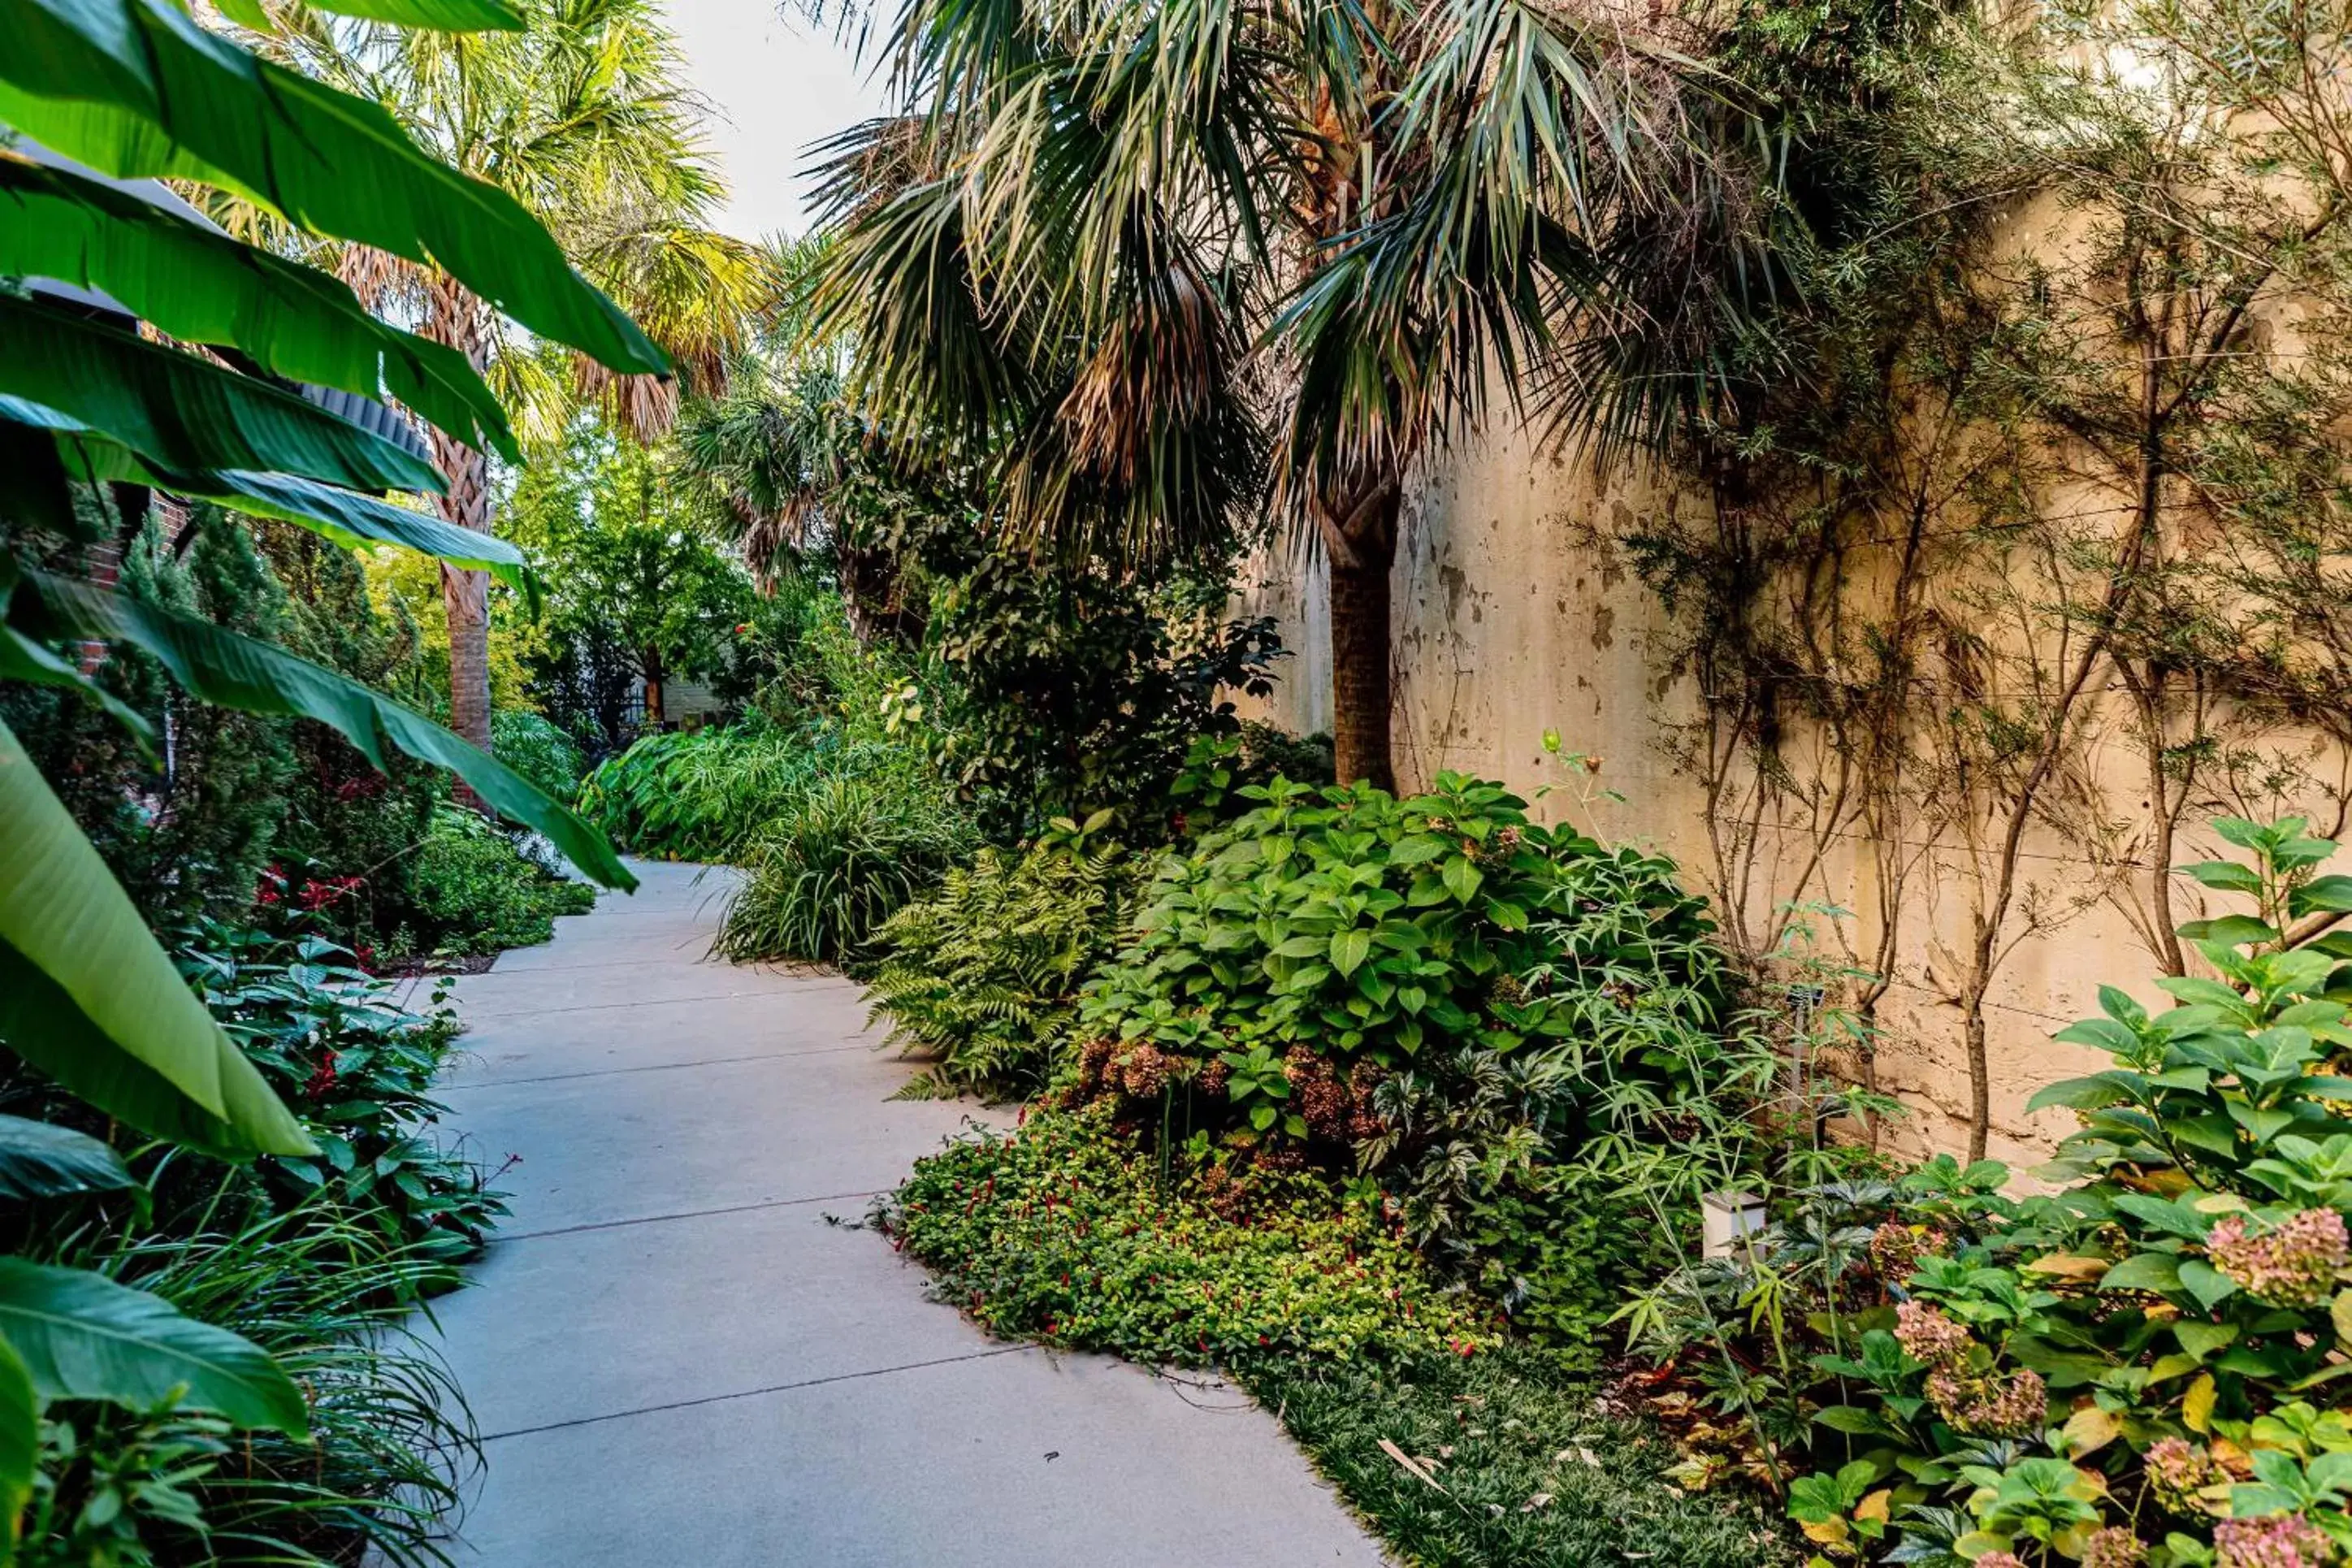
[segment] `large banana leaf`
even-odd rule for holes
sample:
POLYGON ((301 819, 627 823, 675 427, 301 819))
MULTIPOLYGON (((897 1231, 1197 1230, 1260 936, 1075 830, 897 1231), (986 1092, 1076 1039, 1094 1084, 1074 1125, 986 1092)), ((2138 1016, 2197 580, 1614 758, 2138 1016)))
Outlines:
MULTIPOLYGON (((372 543, 394 543, 463 566, 488 570, 522 593, 536 612, 541 586, 520 550, 509 542, 375 498, 279 474, 229 470, 187 473, 141 461, 136 455, 63 416, 22 399, 0 396, 0 430, 17 418, 56 435, 61 481, 125 481, 215 503, 247 513, 297 523, 351 549, 372 543)), ((15 487, 0 478, 0 505, 15 487)))
POLYGON ((0 392, 58 412, 170 469, 269 469, 361 489, 446 490, 446 481, 430 465, 403 448, 276 386, 50 306, 0 295, 0 392))
POLYGON ((541 834, 581 871, 604 886, 634 889, 636 881, 599 833, 520 775, 450 731, 371 689, 273 646, 82 583, 30 571, 8 608, 9 620, 21 633, 43 639, 97 638, 129 642, 157 658, 181 685, 201 700, 246 710, 309 718, 334 728, 381 770, 386 763, 384 743, 457 774, 491 808, 541 834))
POLYGON ((0 119, 56 151, 114 177, 178 176, 222 185, 263 202, 310 232, 358 241, 416 262, 436 264, 531 331, 577 348, 617 373, 655 374, 668 370, 667 358, 627 317, 572 269, 554 240, 509 195, 426 158, 385 110, 265 61, 205 30, 170 0, 0 0, 0 119))
MULTIPOLYGON (((498 0, 311 0, 311 8, 335 15, 349 16, 420 29, 461 32, 522 29, 522 18, 498 0)), ((221 12, 241 25, 260 32, 275 30, 272 20, 258 0, 220 0, 221 12)))
MULTIPOLYGON (((0 679, 74 689, 105 710, 132 734, 143 750, 152 756, 153 728, 147 720, 87 677, 77 665, 12 627, 0 623, 0 679)), ((12 568, 0 564, 0 574, 12 568)))
POLYGON ((0 1041, 92 1105, 140 1129, 229 1157, 311 1152, 311 1141, 175 971, 121 887, 5 724, 0 724, 0 1041))
POLYGON ((20 1202, 83 1193, 125 1189, 135 1184, 131 1174, 111 1147, 97 1139, 58 1124, 0 1114, 0 1199, 20 1202))
POLYGON ((456 438, 520 459, 502 408, 461 353, 388 326, 368 313, 347 286, 326 274, 248 246, 139 196, 72 173, 0 155, 0 275, 53 279, 103 292, 177 341, 233 349, 276 374, 375 398, 389 395, 456 438))
POLYGON ((274 1429, 300 1436, 309 1430, 308 1408, 301 1392, 264 1351, 228 1331, 188 1318, 161 1299, 89 1272, 0 1257, 0 1335, 17 1352, 41 1397, 103 1400, 146 1411, 178 1394, 184 1407, 217 1412, 239 1426, 274 1429))
POLYGON ((0 1510, 4 1510, 11 1546, 20 1515, 35 1486, 39 1447, 39 1400, 24 1361, 4 1341, 0 1341, 0 1510))

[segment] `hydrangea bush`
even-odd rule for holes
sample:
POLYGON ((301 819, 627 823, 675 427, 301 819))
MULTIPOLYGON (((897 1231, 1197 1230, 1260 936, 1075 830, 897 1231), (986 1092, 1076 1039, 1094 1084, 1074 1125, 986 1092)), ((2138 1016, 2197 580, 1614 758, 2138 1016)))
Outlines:
MULTIPOLYGON (((1856 1235, 1874 1210, 1882 1224, 1823 1283, 1812 1328, 1843 1342, 1819 1350, 1796 1404, 1812 1435, 1786 1444, 1822 1466, 1790 1486, 1790 1511, 1827 1556, 1979 1568, 2319 1568, 2352 1558, 2352 1423, 2339 1407, 2352 1377, 2352 1272, 2344 1211, 2352 1205, 2352 940, 2331 928, 2352 905, 2352 878, 2316 874, 2335 847, 2294 819, 2271 826, 2229 818, 2216 828, 2252 858, 2184 868, 2210 889, 2252 898, 2255 912, 2192 923, 2181 931, 2211 975, 2158 979, 2176 1005, 2154 1014, 2115 987, 2102 991, 2103 1016, 2073 1026, 2058 1037, 2109 1050, 2111 1068, 2047 1088, 2032 1103, 2074 1108, 2083 1123, 2038 1176, 2061 1189, 2021 1201, 2000 1196, 2000 1168, 1957 1173, 1948 1161, 1883 1192, 1825 1192, 1811 1205, 1856 1235)), ((1792 1259, 1801 1226, 1778 1226, 1745 1268, 1752 1279, 1792 1259)))

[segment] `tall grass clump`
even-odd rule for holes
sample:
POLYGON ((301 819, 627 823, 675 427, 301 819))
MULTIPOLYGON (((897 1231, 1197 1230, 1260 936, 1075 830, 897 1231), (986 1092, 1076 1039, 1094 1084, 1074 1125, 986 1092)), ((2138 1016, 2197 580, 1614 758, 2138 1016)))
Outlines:
POLYGON ((979 847, 978 828, 944 786, 918 768, 904 766, 890 771, 834 777, 800 795, 750 842, 746 858, 750 877, 730 901, 716 946, 735 962, 767 960, 853 963, 866 955, 874 934, 896 911, 929 892, 950 868, 967 860, 979 847))
POLYGON ((326 1200, 275 1210, 244 1172, 199 1173, 193 1164, 150 1178, 160 1194, 209 1182, 209 1193, 192 1207, 156 1215, 148 1224, 70 1222, 28 1250, 38 1261, 95 1269, 127 1286, 153 1293, 191 1317, 236 1332, 269 1352, 306 1393, 312 1431, 303 1441, 264 1431, 229 1436, 217 1419, 170 1405, 140 1414, 87 1402, 58 1401, 45 1413, 43 1468, 16 1563, 26 1565, 172 1563, 196 1568, 322 1567, 362 1562, 394 1568, 448 1563, 446 1543, 465 1482, 481 1461, 474 1422, 449 1369, 412 1328, 417 1300, 446 1279, 446 1263, 425 1244, 394 1240, 367 1215, 326 1200))

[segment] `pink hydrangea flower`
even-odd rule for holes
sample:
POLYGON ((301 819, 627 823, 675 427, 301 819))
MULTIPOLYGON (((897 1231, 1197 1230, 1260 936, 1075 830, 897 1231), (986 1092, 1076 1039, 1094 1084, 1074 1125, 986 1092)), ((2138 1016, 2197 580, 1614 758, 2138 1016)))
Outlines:
POLYGON ((1908 1355, 1933 1367, 1957 1363, 1966 1358, 1972 1343, 1967 1330, 1934 1308, 1916 1301, 1905 1301, 1898 1306, 1895 1336, 1908 1355))
POLYGON ((2265 1232, 2251 1234, 2245 1216, 2231 1214, 2214 1224, 2205 1244, 2215 1268, 2242 1289, 2263 1300, 2283 1306, 2313 1307, 2331 1294, 2336 1276, 2352 1255, 2352 1244, 2342 1215, 2330 1207, 2300 1211, 2265 1232))
POLYGON ((2221 1521, 2214 1531, 2215 1568, 2321 1568, 2328 1554, 2328 1540, 2315 1526, 2298 1513, 2255 1519, 2235 1519, 2221 1521))
POLYGON ((1926 1381, 1925 1391, 1931 1404, 1958 1430, 1970 1435, 2020 1436, 2038 1432, 2047 1415, 2047 1388, 2039 1373, 2026 1369, 2006 1379, 1968 1376, 1953 1363, 1933 1370, 1926 1381))
POLYGON ((2178 1436, 2163 1438, 2149 1447, 2144 1458, 2147 1474, 2159 1500, 2174 1512, 2186 1514, 2199 1511, 2195 1493, 2217 1479, 2215 1468, 2208 1453, 2178 1436))
POLYGON ((2130 1530, 2119 1527, 2105 1527, 2093 1532, 2086 1540, 2080 1568, 2143 1568, 2147 1557, 2147 1548, 2130 1530))

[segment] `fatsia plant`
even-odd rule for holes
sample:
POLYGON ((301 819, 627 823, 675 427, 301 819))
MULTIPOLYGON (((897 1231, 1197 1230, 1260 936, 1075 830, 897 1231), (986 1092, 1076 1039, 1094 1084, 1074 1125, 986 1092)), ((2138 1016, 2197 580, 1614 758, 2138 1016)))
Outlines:
MULTIPOLYGON (((68 575, 78 490, 109 482, 154 487, 303 525, 341 542, 391 542, 529 581, 517 552, 382 500, 381 491, 439 493, 446 481, 407 447, 345 420, 285 385, 288 379, 403 403, 455 443, 511 449, 500 407, 465 357, 373 320, 336 279, 236 242, 166 199, 88 177, 58 157, 119 180, 163 175, 232 192, 312 235, 362 243, 444 272, 528 326, 629 375, 663 373, 667 360, 625 315, 574 272, 555 243, 511 197, 425 157, 382 109, 257 59, 165 0, 0 0, 0 678, 81 689, 147 740, 147 721, 105 696, 62 644, 120 643, 141 648, 200 700, 329 724, 381 767, 393 749, 446 766, 506 815, 545 834, 596 880, 625 888, 634 880, 594 830, 485 753, 376 692, 274 647, 68 575), (103 318, 119 312, 148 322, 153 336, 103 318)), ((109 1116, 131 1128, 230 1159, 310 1152, 310 1136, 196 998, 15 736, 0 726, 0 1041, 109 1116)), ((0 1511, 13 1523, 32 1484, 43 1402, 63 1397, 118 1402, 144 1411, 173 1398, 242 1425, 300 1434, 308 1419, 302 1393, 255 1346, 99 1276, 0 1258, 0 1511)), ((106 1144, 36 1124, 0 1122, 0 1187, 19 1198, 127 1184, 131 1177, 106 1144)), ((497 0, 364 0, 368 15, 426 26, 512 23, 497 0)))

